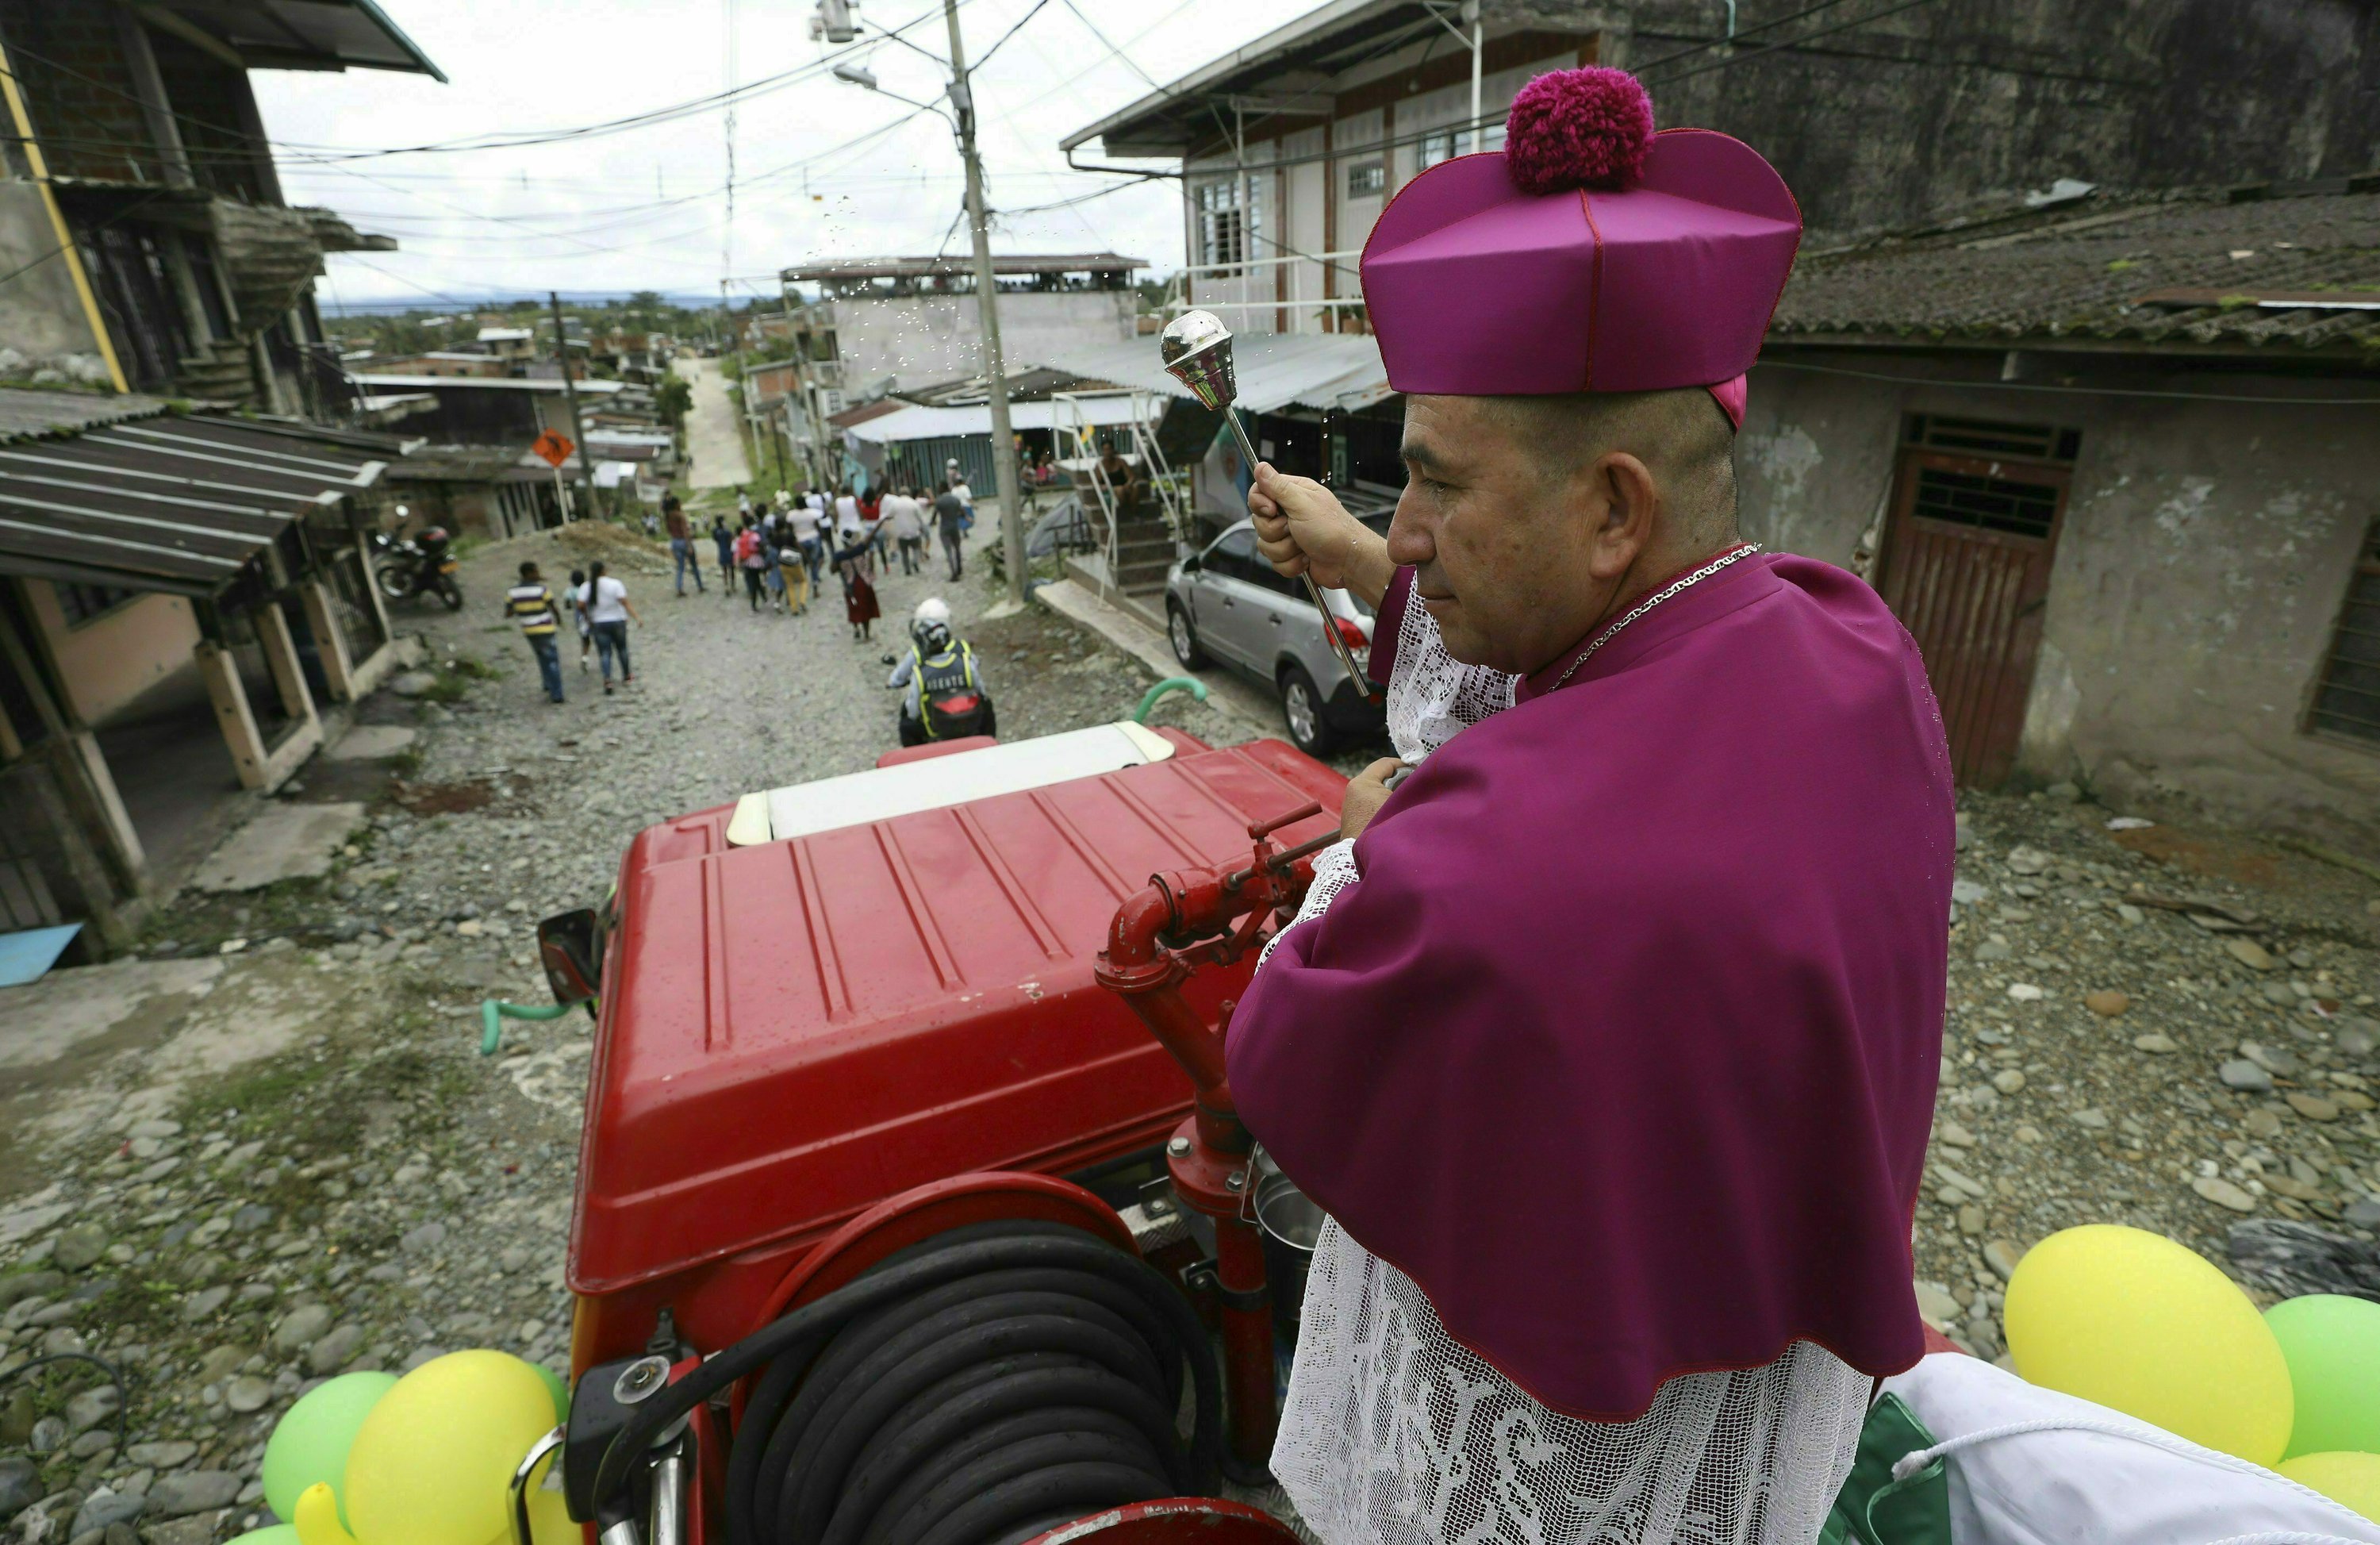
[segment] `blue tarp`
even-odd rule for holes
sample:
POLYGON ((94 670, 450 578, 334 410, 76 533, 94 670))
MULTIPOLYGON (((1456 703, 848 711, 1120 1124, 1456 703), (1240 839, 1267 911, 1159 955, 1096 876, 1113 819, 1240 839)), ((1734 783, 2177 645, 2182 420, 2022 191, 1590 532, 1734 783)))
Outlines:
POLYGON ((43 977, 79 931, 82 924, 79 923, 0 934, 0 987, 27 985, 43 977))

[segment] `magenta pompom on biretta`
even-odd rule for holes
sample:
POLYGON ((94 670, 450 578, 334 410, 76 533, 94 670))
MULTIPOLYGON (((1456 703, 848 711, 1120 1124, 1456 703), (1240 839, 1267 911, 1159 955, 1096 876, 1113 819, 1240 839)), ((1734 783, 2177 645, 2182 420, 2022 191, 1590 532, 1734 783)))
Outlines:
POLYGON ((1755 360, 1800 243, 1801 215, 1782 179, 1756 151, 1722 133, 1687 128, 1654 132, 1652 107, 1640 83, 1621 70, 1592 67, 1538 76, 1514 98, 1503 152, 1459 157, 1425 170, 1397 193, 1374 227, 1360 262, 1365 300, 1392 388, 1404 393, 1465 395, 1540 395, 1709 386, 1732 420, 1742 422, 1744 374, 1755 360))

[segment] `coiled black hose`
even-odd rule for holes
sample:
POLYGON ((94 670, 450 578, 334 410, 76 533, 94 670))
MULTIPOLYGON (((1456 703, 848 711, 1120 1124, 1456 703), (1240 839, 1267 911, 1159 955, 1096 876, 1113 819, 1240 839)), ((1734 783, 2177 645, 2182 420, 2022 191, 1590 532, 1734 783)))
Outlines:
POLYGON ((1075 1228, 1021 1222, 972 1225, 931 1238, 725 1350, 654 1399, 607 1450, 595 1487, 609 1517, 625 1507, 631 1462, 678 1417, 747 1374, 759 1373, 730 1451, 724 1509, 731 1545, 1011 1545, 1086 1514, 1135 1501, 1212 1490, 1220 1447, 1219 1381, 1204 1327, 1174 1284, 1138 1259, 1075 1228), (1193 1436, 1185 1450, 1175 1429, 1185 1366, 1193 1397, 1193 1436))

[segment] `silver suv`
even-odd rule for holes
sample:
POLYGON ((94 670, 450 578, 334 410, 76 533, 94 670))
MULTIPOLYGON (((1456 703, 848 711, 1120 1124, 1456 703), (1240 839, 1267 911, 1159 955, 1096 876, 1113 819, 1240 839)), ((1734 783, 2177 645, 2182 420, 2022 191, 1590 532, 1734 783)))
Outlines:
MULTIPOLYGON (((1382 709, 1363 685, 1350 681, 1300 580, 1281 577, 1257 554, 1252 523, 1244 520, 1225 530, 1200 553, 1179 561, 1169 571, 1166 589, 1168 628, 1173 652, 1186 669, 1220 662, 1273 687, 1279 694, 1290 738, 1302 750, 1319 757, 1349 739, 1378 736, 1385 727, 1382 709)), ((1375 618, 1372 610, 1344 590, 1321 592, 1333 611, 1333 622, 1361 666, 1366 664, 1375 618)))

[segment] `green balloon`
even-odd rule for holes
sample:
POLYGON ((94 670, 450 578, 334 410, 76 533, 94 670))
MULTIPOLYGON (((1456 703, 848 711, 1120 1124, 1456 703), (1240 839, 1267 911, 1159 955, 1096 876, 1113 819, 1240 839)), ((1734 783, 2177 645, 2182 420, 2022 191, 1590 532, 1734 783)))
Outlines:
MULTIPOLYGON (((344 1477, 348 1452, 370 1408, 399 1381, 387 1372, 354 1372, 330 1379, 300 1398, 280 1419, 267 1443, 261 1471, 266 1501, 277 1517, 293 1519, 298 1497, 316 1482, 328 1482, 339 1502, 343 1525, 345 1521, 344 1477)), ((259 1541, 259 1545, 295 1545, 294 1530, 287 1540, 259 1541)))
POLYGON ((567 1421, 570 1401, 570 1391, 563 1379, 543 1364, 532 1362, 531 1367, 546 1385, 553 1402, 557 1423, 567 1421))
POLYGON ((2289 1367, 2294 1391, 2295 1425, 2284 1457, 2331 1452, 2380 1453, 2380 1303, 2338 1295, 2313 1295, 2287 1300, 2267 1310, 2265 1317, 2289 1367))
POLYGON ((235 1538, 228 1545, 300 1545, 299 1538, 293 1524, 280 1523, 256 1529, 235 1538))

